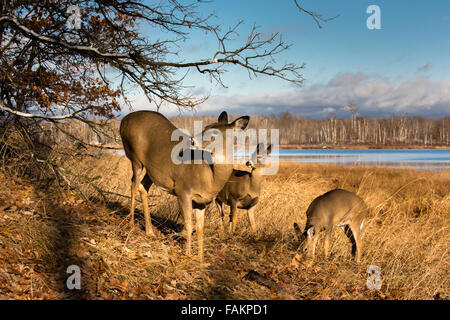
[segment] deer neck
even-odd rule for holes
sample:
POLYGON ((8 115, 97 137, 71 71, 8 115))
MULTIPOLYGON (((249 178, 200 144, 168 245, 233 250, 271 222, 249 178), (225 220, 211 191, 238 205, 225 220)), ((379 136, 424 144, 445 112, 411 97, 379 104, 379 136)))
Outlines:
POLYGON ((249 194, 254 196, 258 196, 260 192, 260 188, 262 180, 261 168, 255 168, 251 173, 250 178, 249 191, 248 189, 249 194))
POLYGON ((253 170, 251 175, 252 179, 252 184, 256 185, 260 185, 260 184, 262 180, 262 169, 261 167, 257 167, 257 168, 253 170))
POLYGON ((233 165, 231 164, 214 164, 209 167, 211 167, 214 183, 217 187, 218 191, 220 191, 229 179, 232 173, 233 169, 233 165))
POLYGON ((213 156, 213 161, 210 167, 212 171, 212 176, 215 185, 218 189, 219 192, 229 179, 232 173, 233 169, 233 163, 228 163, 230 159, 227 158, 227 146, 225 145, 223 149, 218 153, 213 156))

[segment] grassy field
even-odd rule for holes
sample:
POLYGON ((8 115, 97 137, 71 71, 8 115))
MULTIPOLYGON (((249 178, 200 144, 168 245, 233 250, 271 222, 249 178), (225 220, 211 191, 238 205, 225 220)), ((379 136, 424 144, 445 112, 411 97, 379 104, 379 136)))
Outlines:
POLYGON ((80 161, 66 161, 63 165, 74 173, 94 178, 95 188, 87 184, 83 177, 73 178, 71 184, 87 195, 89 199, 67 190, 62 190, 26 177, 12 177, 0 171, 0 298, 38 299, 73 298, 98 299, 448 299, 450 295, 449 260, 450 234, 450 170, 435 172, 400 169, 362 168, 312 164, 282 163, 278 174, 265 179, 256 214, 258 233, 253 237, 244 211, 240 212, 236 234, 223 236, 219 232, 219 215, 213 204, 208 208, 205 232, 205 260, 209 265, 203 270, 198 268, 195 244, 193 258, 184 254, 183 243, 177 235, 182 223, 175 198, 152 186, 150 193, 150 208, 154 225, 161 233, 158 239, 146 239, 141 207, 138 203, 136 228, 130 230, 127 219, 131 170, 130 162, 123 156, 106 154, 98 158, 87 157, 80 161), (330 259, 324 260, 321 240, 315 263, 294 259, 296 246, 293 223, 304 226, 306 208, 315 197, 337 187, 356 192, 368 203, 370 213, 363 236, 363 255, 360 265, 351 260, 351 245, 340 228, 334 231, 330 259), (79 265, 82 271, 81 290, 68 290, 65 285, 68 265, 79 265), (381 290, 369 290, 366 286, 368 265, 378 265, 381 269, 381 290), (108 191, 102 195, 96 187, 108 191))

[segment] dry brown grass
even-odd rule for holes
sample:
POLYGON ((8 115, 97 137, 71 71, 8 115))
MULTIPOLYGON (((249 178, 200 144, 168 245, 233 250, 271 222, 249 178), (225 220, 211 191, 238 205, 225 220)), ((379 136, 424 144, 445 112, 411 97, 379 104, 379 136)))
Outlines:
MULTIPOLYGON (((266 178, 256 213, 258 231, 255 237, 251 235, 247 218, 242 211, 235 235, 224 238, 219 235, 219 216, 214 205, 208 209, 205 237, 205 260, 210 265, 203 270, 199 269, 196 257, 187 257, 175 232, 178 210, 175 198, 152 186, 150 194, 150 208, 155 225, 163 234, 160 239, 145 238, 143 219, 138 219, 138 228, 130 232, 127 222, 128 198, 130 185, 131 166, 124 156, 105 154, 98 159, 91 158, 63 164, 71 170, 90 177, 98 177, 95 181, 97 186, 109 192, 106 204, 96 190, 76 178, 74 182, 89 196, 92 207, 87 206, 86 201, 68 192, 56 194, 40 185, 34 185, 22 180, 14 181, 16 187, 8 187, 9 196, 0 201, 8 204, 23 188, 31 188, 25 193, 22 207, 13 212, 10 208, 0 215, 9 215, 0 226, 0 242, 5 252, 0 251, 0 256, 9 258, 0 263, 0 270, 12 276, 0 278, 0 297, 14 297, 15 291, 4 289, 17 283, 22 283, 22 298, 75 298, 204 299, 374 299, 384 298, 407 299, 449 298, 449 254, 450 170, 436 172, 397 169, 359 168, 324 165, 283 163, 277 175, 266 178), (342 230, 335 230, 329 260, 324 259, 321 241, 318 247, 319 253, 313 266, 307 263, 291 264, 296 246, 292 225, 294 221, 304 226, 306 208, 315 197, 337 186, 353 191, 365 199, 370 209, 370 214, 363 237, 364 248, 361 264, 357 265, 351 260, 350 245, 342 230), (64 290, 65 266, 79 263, 83 273, 83 289, 76 293, 64 290), (366 288, 366 272, 368 265, 379 265, 382 273, 382 287, 380 291, 372 291, 366 288), (252 269, 275 284, 266 286, 243 277, 252 269), (14 253, 18 258, 11 262, 14 253), (29 289, 34 280, 34 290, 29 289), (16 275, 25 269, 22 276, 16 275)), ((139 204, 137 216, 142 217, 139 204)))

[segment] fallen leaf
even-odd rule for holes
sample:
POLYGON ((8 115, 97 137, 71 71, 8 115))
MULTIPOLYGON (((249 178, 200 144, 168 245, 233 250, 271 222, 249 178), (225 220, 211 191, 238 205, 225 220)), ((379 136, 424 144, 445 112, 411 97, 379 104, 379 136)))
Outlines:
POLYGON ((160 279, 162 280, 159 280, 158 285, 154 292, 159 295, 162 296, 164 295, 164 280, 160 279))
POLYGON ((179 298, 177 293, 175 292, 170 292, 172 293, 168 293, 164 298, 166 300, 178 300, 179 298))

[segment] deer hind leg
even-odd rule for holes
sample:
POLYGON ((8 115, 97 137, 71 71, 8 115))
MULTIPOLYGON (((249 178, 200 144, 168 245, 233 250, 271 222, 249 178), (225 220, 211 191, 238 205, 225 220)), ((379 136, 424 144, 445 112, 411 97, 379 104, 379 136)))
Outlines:
MULTIPOLYGON (((344 227, 344 231, 346 235, 349 239, 352 245, 352 256, 358 260, 359 259, 358 257, 359 253, 357 253, 358 244, 357 243, 359 240, 359 232, 356 233, 355 230, 356 232, 355 228, 351 228, 348 224, 344 227)), ((359 229, 359 224, 358 227, 359 229)))
POLYGON ((130 223, 133 227, 134 223, 134 216, 135 206, 136 204, 135 199, 136 193, 144 176, 146 172, 142 164, 138 162, 134 161, 132 161, 132 167, 133 175, 131 181, 131 195, 130 216, 130 223))
POLYGON ((149 236, 155 236, 152 225, 151 220, 148 203, 148 192, 153 182, 151 180, 147 174, 145 174, 145 175, 141 182, 139 186, 139 191, 140 191, 143 208, 145 220, 145 225, 146 235, 149 236))
POLYGON ((359 263, 361 258, 362 252, 362 246, 361 235, 362 223, 364 222, 359 222, 355 224, 350 226, 350 228, 352 232, 355 243, 355 251, 356 255, 353 256, 356 258, 356 262, 358 262, 359 263))

